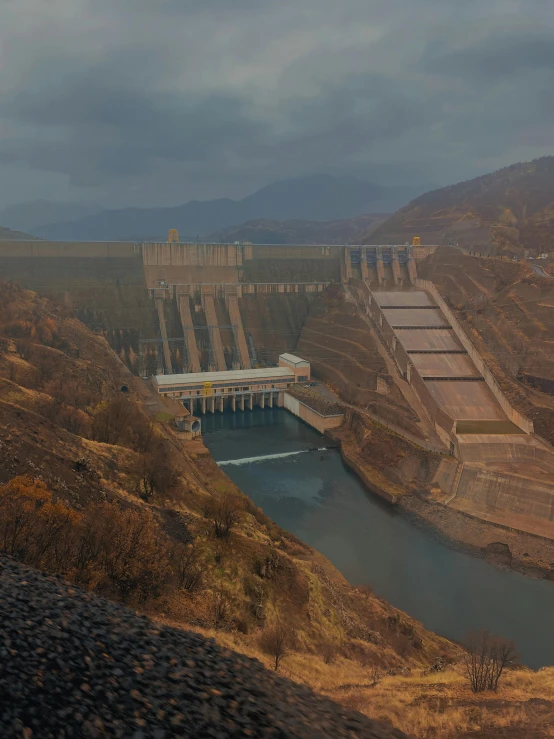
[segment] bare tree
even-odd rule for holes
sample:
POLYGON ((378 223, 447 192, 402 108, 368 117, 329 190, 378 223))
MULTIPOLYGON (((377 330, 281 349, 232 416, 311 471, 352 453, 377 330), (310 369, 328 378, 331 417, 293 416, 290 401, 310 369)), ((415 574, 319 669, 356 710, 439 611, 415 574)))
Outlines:
POLYGON ((242 518, 243 505, 241 499, 236 495, 228 493, 212 498, 207 507, 206 512, 206 516, 213 524, 216 537, 221 538, 228 537, 232 529, 242 518))
POLYGON ((470 634, 465 643, 466 650, 463 661, 465 675, 474 693, 482 692, 488 690, 497 691, 499 681, 504 669, 516 663, 517 657, 514 642, 491 635, 487 629, 482 631, 470 634))
POLYGON ((370 672, 371 686, 376 687, 381 680, 382 676, 377 665, 373 664, 371 667, 370 672))
POLYGON ((187 592, 192 593, 201 590, 204 584, 204 578, 205 566, 201 558, 200 553, 197 547, 193 545, 187 545, 178 548, 176 552, 176 570, 179 587, 187 592))
POLYGON ((230 601, 226 593, 223 589, 219 589, 214 592, 212 603, 212 611, 214 622, 216 626, 220 625, 228 619, 230 601))
POLYGON ((278 671, 281 661, 294 650, 295 638, 295 630, 279 621, 274 627, 264 630, 260 640, 260 648, 267 654, 272 657, 274 664, 274 670, 278 671))

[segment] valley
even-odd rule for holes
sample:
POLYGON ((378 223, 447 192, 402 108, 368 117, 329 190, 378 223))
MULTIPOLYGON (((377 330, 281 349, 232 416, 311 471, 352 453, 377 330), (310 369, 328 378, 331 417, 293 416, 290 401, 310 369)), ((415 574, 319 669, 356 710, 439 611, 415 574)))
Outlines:
MULTIPOLYGON (((460 244, 448 245, 442 232, 436 244, 361 244, 208 244, 179 242, 54 242, 11 238, 0 242, 0 403, 2 414, 0 506, 12 500, 48 528, 61 520, 68 531, 66 549, 29 543, 9 552, 28 565, 56 572, 85 589, 127 603, 169 626, 186 627, 271 665, 262 637, 286 618, 295 642, 281 668, 287 677, 418 737, 477 737, 481 725, 515 737, 532 729, 544 737, 551 713, 547 698, 554 656, 547 620, 554 604, 554 411, 550 341, 552 282, 525 259, 509 259, 490 248, 486 257, 460 244), (319 387, 290 389, 295 399, 312 413, 343 418, 322 437, 281 408, 277 390, 250 391, 247 403, 215 397, 208 404, 185 402, 180 390, 162 394, 151 377, 269 371, 284 353, 308 362, 319 387), (510 669, 496 703, 468 694, 462 668, 466 632, 482 627, 515 641, 525 667, 510 669), (156 561, 155 574, 131 544, 124 553, 134 565, 131 579, 116 568, 115 542, 132 541, 138 530, 147 534, 145 552, 156 561), (93 546, 84 567, 75 547, 87 538, 107 544, 104 557, 93 546), (530 701, 544 695, 541 712, 530 711, 530 701), (224 535, 218 511, 225 510, 230 526, 224 535)), ((376 228, 392 228, 398 214, 376 228)))

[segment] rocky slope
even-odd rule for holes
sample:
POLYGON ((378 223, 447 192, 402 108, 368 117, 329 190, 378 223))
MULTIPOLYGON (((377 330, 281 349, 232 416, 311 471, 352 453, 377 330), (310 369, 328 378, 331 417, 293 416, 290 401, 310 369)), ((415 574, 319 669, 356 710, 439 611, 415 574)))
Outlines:
POLYGON ((161 626, 124 608, 0 557, 0 585, 2 592, 0 607, 0 732, 5 739, 20 737, 142 737, 201 736, 224 737, 357 737, 369 739, 400 739, 404 734, 314 694, 311 690, 270 673, 261 663, 217 646, 213 641, 193 633, 161 626))
POLYGON ((423 244, 441 244, 456 243, 463 247, 487 254, 521 254, 525 248, 534 254, 551 251, 554 232, 554 157, 545 157, 531 162, 515 164, 490 174, 427 193, 415 199, 392 216, 376 232, 363 235, 361 243, 404 243, 419 235, 423 244))

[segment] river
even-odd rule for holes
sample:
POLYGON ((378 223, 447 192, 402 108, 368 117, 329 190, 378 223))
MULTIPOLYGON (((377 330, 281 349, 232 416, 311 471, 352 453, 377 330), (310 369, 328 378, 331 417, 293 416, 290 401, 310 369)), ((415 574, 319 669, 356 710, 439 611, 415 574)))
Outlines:
POLYGON ((323 437, 283 409, 256 409, 251 412, 203 416, 204 441, 215 459, 239 487, 279 525, 325 555, 352 584, 370 586, 376 594, 420 621, 430 630, 456 640, 462 640, 469 631, 482 628, 514 640, 522 660, 534 669, 554 662, 554 583, 528 578, 519 573, 501 570, 485 561, 450 546, 430 531, 411 522, 400 512, 367 491, 355 475, 345 467, 337 449, 308 451, 325 445, 323 437))

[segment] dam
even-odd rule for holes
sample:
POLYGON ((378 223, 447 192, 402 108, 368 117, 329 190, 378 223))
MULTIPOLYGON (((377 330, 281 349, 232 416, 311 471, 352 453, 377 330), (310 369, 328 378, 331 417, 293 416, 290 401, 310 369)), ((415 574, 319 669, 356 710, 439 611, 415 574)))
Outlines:
MULTIPOLYGON (((432 282, 418 278, 417 262, 427 257, 435 247, 364 245, 299 245, 275 246, 246 244, 22 242, 0 242, 0 271, 7 278, 57 299, 94 330, 102 333, 133 373, 147 377, 257 371, 276 367, 280 355, 296 353, 310 362, 314 373, 335 387, 349 410, 347 422, 360 435, 360 418, 377 423, 389 434, 392 448, 399 437, 409 443, 413 462, 422 449, 432 456, 418 462, 419 478, 406 469, 402 474, 411 487, 424 483, 442 504, 495 524, 554 538, 554 453, 551 446, 535 433, 532 421, 513 406, 432 282)), ((268 392, 253 403, 279 405, 279 393, 268 392)), ((386 473, 396 486, 395 470, 386 473)), ((201 399, 193 411, 203 412, 201 399)))

